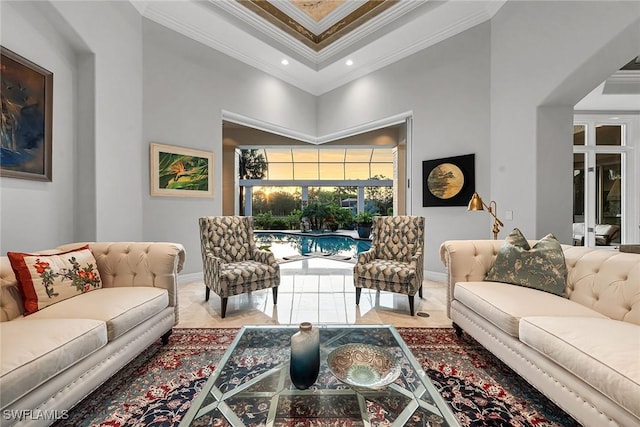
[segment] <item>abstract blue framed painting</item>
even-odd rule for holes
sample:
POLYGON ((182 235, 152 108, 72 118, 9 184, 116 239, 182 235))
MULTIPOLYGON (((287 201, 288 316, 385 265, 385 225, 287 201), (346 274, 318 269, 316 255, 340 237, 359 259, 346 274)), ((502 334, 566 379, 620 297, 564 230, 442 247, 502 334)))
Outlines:
POLYGON ((0 45, 0 96, 1 100, 0 133, 0 176, 6 177, 45 181, 52 181, 52 108, 53 74, 45 69, 0 45))

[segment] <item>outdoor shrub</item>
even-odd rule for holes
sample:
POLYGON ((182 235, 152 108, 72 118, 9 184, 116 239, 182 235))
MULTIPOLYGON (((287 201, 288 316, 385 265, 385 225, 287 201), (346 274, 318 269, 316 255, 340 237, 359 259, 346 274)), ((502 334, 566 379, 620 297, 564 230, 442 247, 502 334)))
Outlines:
POLYGON ((299 228, 301 220, 302 214, 301 210, 295 209, 297 210, 294 210, 288 215, 287 220, 290 229, 294 230, 299 228))
POLYGON ((254 227, 257 229, 269 229, 272 225, 273 220, 273 216, 271 212, 266 212, 268 213, 263 213, 255 215, 254 218, 254 227))
POLYGON ((287 230, 288 228, 288 222, 281 218, 276 218, 272 220, 270 225, 270 229, 277 230, 287 230))

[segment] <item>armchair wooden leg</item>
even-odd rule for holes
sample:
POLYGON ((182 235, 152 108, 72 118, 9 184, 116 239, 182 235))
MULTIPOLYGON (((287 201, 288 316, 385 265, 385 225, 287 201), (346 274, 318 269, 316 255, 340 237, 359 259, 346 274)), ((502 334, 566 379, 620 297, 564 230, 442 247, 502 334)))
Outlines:
POLYGON ((356 287, 356 305, 359 305, 360 298, 361 294, 362 288, 358 287, 356 287))
POLYGON ((225 318, 226 314, 227 305, 228 299, 228 297, 226 297, 221 299, 221 318, 225 318))
POLYGON ((205 285, 205 301, 208 301, 210 296, 210 289, 209 287, 205 285))
POLYGON ((410 311, 411 316, 414 316, 414 296, 409 295, 408 297, 409 301, 409 305, 410 311))
POLYGON ((278 294, 277 287, 273 287, 272 289, 274 304, 275 306, 277 303, 277 296, 278 294))
POLYGON ((422 299, 423 295, 422 286, 422 284, 418 290, 419 297, 422 299))

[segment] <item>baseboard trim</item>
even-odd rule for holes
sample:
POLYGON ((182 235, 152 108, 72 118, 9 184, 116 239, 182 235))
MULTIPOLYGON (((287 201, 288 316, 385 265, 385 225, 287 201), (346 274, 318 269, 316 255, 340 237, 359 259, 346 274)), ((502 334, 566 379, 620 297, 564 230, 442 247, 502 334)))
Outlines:
POLYGON ((424 274, 424 279, 425 279, 438 282, 445 283, 447 282, 447 275, 448 274, 439 272, 431 271, 425 271, 424 274))
POLYGON ((202 281, 203 279, 203 272, 195 272, 197 273, 184 274, 180 274, 178 278, 178 283, 179 285, 197 281, 202 281))

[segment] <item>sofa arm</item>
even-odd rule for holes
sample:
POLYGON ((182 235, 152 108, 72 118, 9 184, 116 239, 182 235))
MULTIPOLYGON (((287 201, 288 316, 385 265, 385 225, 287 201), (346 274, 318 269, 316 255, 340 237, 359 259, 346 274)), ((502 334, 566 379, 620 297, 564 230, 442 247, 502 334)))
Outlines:
MULTIPOLYGON (((176 317, 176 323, 178 318, 178 296, 177 292, 178 274, 182 269, 185 261, 185 250, 181 244, 165 242, 87 242, 96 260, 97 267, 101 277, 102 286, 106 288, 117 287, 151 286, 166 289, 168 293, 170 306, 175 307, 176 317)), ((74 243, 59 247, 58 250, 71 250, 84 244, 74 243)))
POLYGON ((440 248, 440 256, 441 260, 447 269, 447 315, 450 316, 450 306, 453 299, 454 290, 456 282, 483 281, 494 262, 497 253, 503 243, 503 240, 452 240, 443 242, 440 248))

